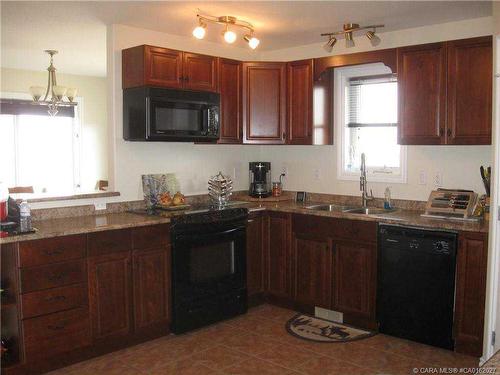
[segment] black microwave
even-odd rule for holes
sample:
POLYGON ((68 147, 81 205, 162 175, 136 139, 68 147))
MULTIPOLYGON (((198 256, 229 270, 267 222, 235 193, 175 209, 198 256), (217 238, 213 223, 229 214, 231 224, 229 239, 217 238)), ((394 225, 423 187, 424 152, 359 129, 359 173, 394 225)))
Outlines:
POLYGON ((123 89, 123 139, 131 141, 175 141, 198 142, 212 142, 218 140, 220 124, 219 120, 220 102, 220 97, 219 93, 166 89, 151 87, 140 87, 123 89))

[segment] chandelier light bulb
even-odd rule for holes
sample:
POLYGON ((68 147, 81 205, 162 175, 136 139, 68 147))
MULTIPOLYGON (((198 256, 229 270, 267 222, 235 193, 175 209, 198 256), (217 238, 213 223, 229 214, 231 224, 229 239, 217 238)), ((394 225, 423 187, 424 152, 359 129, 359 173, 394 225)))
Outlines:
POLYGON ((206 25, 200 22, 200 24, 196 27, 194 29, 192 33, 194 37, 198 39, 202 39, 205 37, 206 31, 206 25))
POLYGON ((251 35, 246 35, 245 34, 244 39, 248 44, 251 49, 256 49, 260 43, 260 40, 257 38, 251 35))
POLYGON ((237 37, 236 33, 230 30, 226 29, 226 31, 224 31, 223 36, 225 41, 230 44, 234 43, 237 37))

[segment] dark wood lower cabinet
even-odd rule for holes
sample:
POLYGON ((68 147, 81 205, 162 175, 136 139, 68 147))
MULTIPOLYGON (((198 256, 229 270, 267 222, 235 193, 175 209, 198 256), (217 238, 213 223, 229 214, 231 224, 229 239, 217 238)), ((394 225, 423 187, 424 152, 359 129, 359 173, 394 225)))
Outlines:
POLYGON ((484 318, 485 309, 486 287, 486 276, 488 249, 488 237, 486 233, 462 232, 459 235, 459 245, 457 257, 457 265, 454 330, 455 336, 455 351, 462 353, 481 357, 483 350, 484 318))
POLYGON ((328 239, 319 239, 311 237, 306 234, 294 233, 292 237, 292 250, 293 298, 295 302, 308 306, 316 306, 329 309, 331 308, 332 264, 332 253, 331 244, 328 239))
POLYGON ((88 258, 89 299, 92 328, 92 335, 94 339, 104 339, 115 336, 126 335, 130 332, 131 326, 131 253, 127 251, 88 258))
POLYGON ((250 306, 261 300, 265 291, 265 271, 264 220, 264 216, 260 214, 251 214, 249 217, 247 227, 247 247, 246 251, 247 275, 247 292, 250 306))
MULTIPOLYGON (((334 259, 333 298, 333 310, 344 312, 346 322, 365 326, 369 323, 374 323, 375 319, 376 277, 376 245, 369 243, 364 243, 336 240, 333 246, 334 259)), ((374 324, 371 328, 376 328, 374 324)))
POLYGON ((133 277, 134 299, 134 322, 136 330, 147 328, 159 324, 169 325, 170 317, 170 247, 157 249, 141 251, 143 250, 134 251, 133 258, 133 277))
POLYGON ((269 237, 267 245, 267 263, 268 267, 267 272, 267 291, 272 297, 285 298, 290 298, 290 245, 290 215, 285 213, 271 212, 268 215, 268 225, 269 237))

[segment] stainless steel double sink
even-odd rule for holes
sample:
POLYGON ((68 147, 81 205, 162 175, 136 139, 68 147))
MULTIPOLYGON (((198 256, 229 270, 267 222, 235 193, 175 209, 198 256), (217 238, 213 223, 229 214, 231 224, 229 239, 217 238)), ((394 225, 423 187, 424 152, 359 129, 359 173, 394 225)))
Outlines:
POLYGON ((362 207, 346 206, 331 204, 318 204, 314 205, 305 206, 306 209, 318 211, 323 211, 338 212, 354 214, 363 215, 380 215, 395 212, 397 209, 387 209, 372 207, 362 207))

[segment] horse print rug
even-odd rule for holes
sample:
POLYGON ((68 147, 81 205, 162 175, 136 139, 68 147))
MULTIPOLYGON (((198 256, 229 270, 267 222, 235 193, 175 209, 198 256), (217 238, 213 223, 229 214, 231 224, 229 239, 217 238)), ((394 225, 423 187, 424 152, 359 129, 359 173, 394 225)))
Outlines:
POLYGON ((376 333, 359 329, 342 324, 303 314, 297 314, 286 323, 286 330, 292 335, 307 340, 318 342, 344 342, 362 339, 375 335, 376 333))

